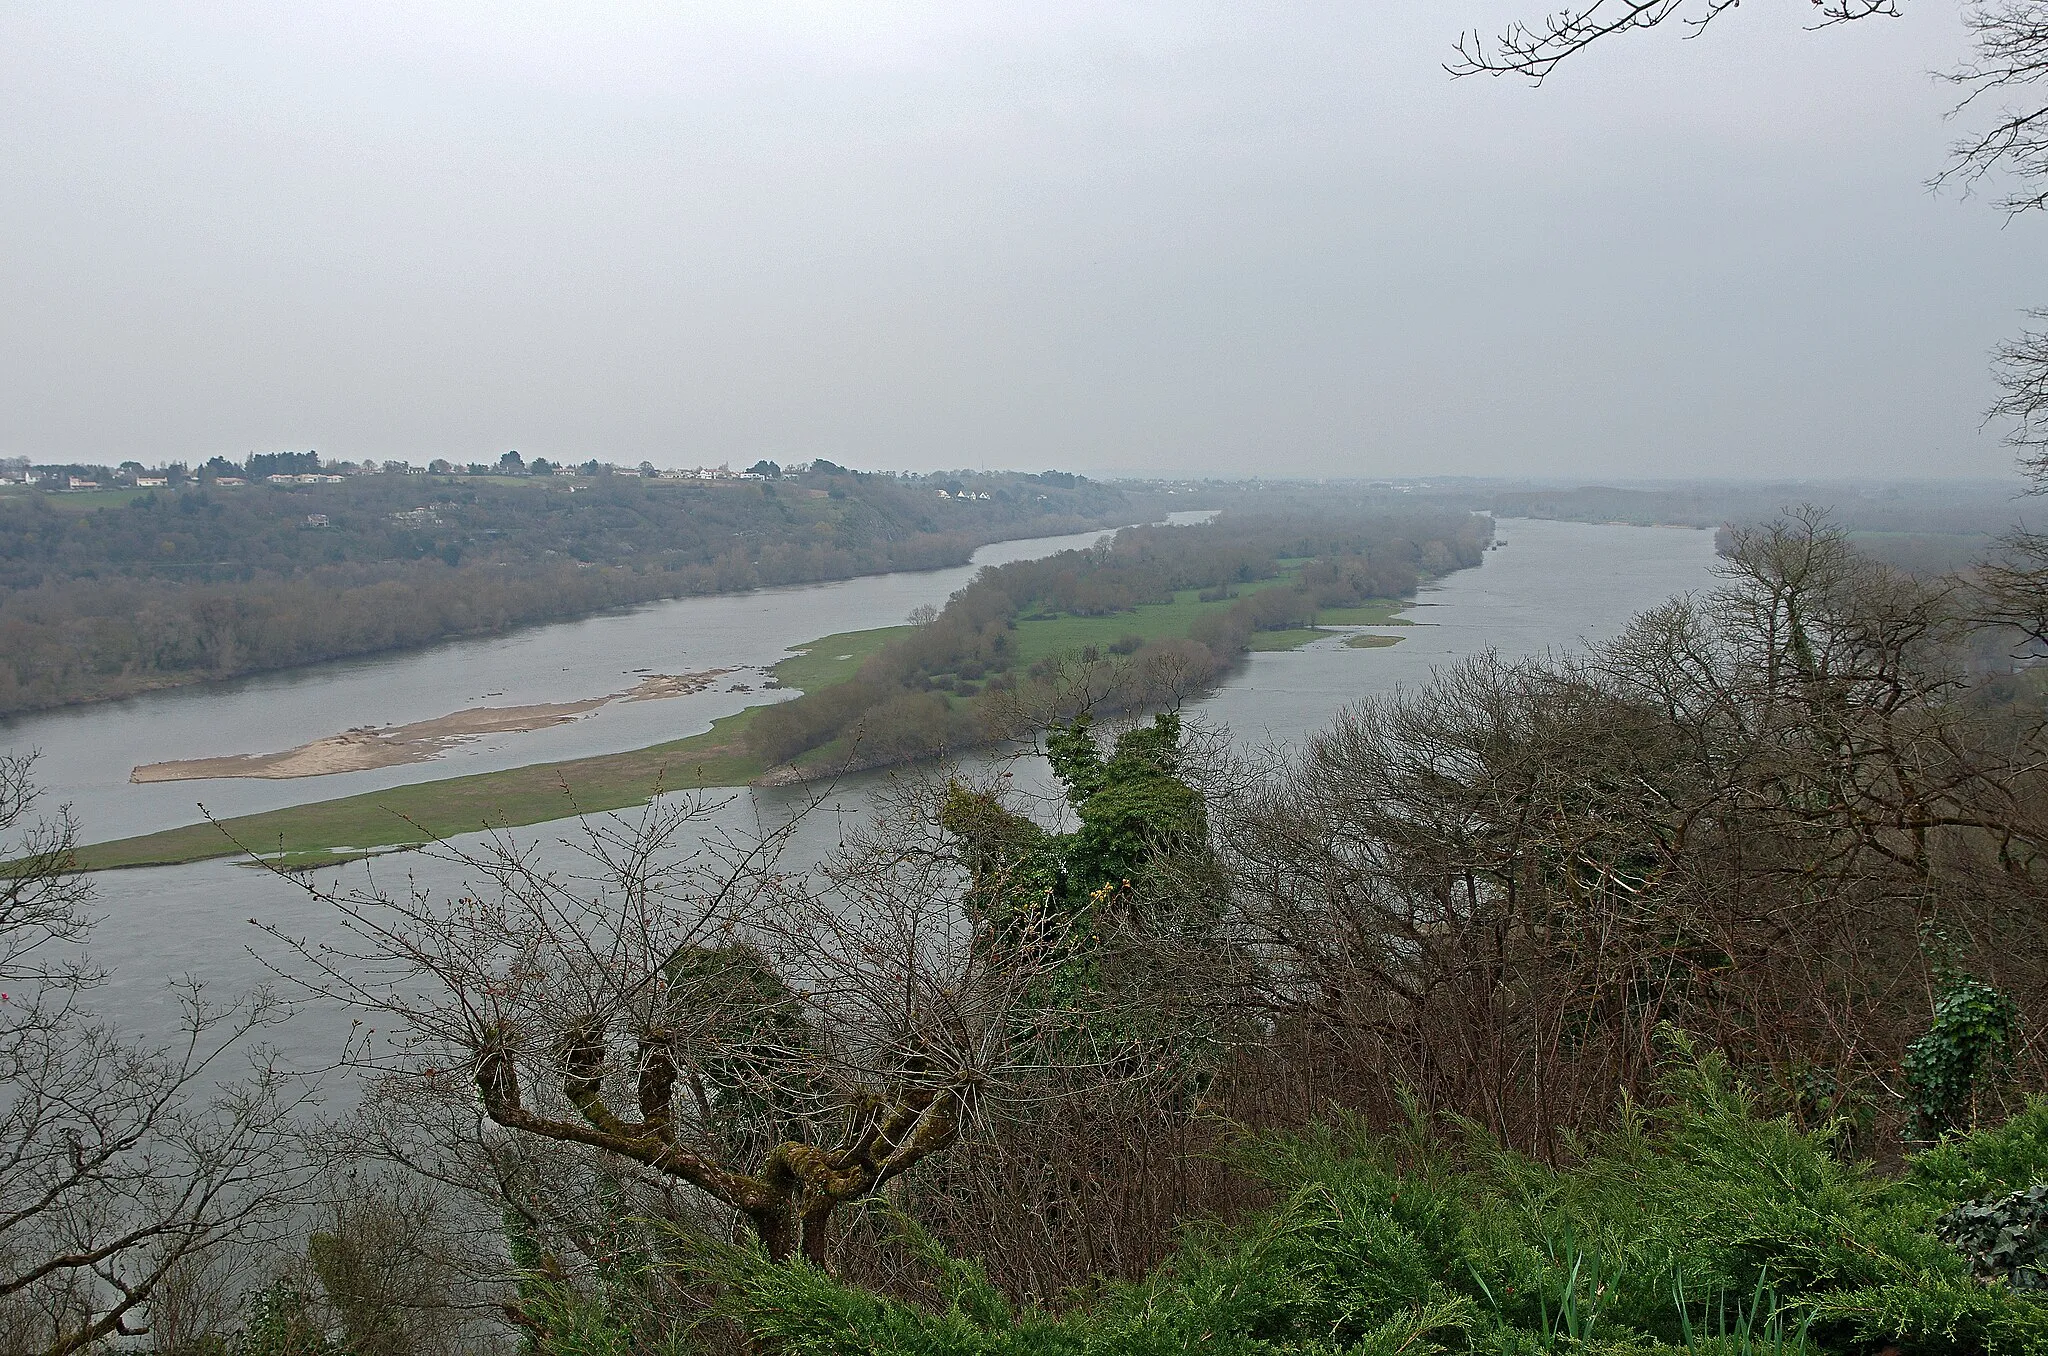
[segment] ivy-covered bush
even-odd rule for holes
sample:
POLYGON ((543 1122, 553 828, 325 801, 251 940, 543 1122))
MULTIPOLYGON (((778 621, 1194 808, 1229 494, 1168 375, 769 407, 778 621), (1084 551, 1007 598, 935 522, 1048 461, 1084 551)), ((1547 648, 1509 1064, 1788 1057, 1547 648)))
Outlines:
POLYGON ((1942 1216, 1935 1227, 1938 1235, 1957 1248, 1980 1279, 2002 1279, 2018 1290, 2048 1290, 2048 1184, 2038 1184, 1998 1199, 1966 1203, 1942 1216))
POLYGON ((244 1325, 233 1336, 203 1338, 197 1345, 198 1356, 351 1356, 331 1335, 310 1294, 290 1282, 278 1282, 250 1296, 244 1304, 244 1325))
POLYGON ((1928 1143, 1973 1125, 1976 1100, 1986 1078, 2008 1063, 2021 1020, 2012 996, 1968 975, 1950 974, 1941 979, 1929 1032, 1909 1045, 1903 1064, 1914 1116, 1909 1132, 1914 1139, 1928 1143))

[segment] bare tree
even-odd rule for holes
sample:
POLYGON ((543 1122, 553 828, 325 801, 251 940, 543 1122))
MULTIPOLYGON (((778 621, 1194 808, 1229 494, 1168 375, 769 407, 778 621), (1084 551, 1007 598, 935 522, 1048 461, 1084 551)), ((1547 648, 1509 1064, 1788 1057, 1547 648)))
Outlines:
POLYGON ((39 821, 30 759, 0 759, 0 965, 0 1211, 0 1351, 58 1356, 146 1330, 150 1304, 166 1282, 220 1248, 262 1240, 286 1218, 304 1174, 286 1146, 295 1107, 284 1078, 251 1046, 285 1011, 269 998, 216 1006, 194 982, 179 986, 182 1019, 172 1037, 140 1043, 91 1015, 87 1000, 101 977, 81 948, 91 932, 90 887, 73 869, 74 824, 67 811, 39 821))
MULTIPOLYGON (((2005 211, 2016 213, 2048 207, 2048 110, 2032 91, 2048 79, 2048 13, 2037 0, 1965 0, 1962 13, 1976 45, 1973 55, 1943 77, 1964 91, 1955 113, 2018 94, 2018 102, 2001 103, 1984 130, 1955 142, 1950 164, 1933 179, 1972 187, 1997 174, 2009 175, 2013 185, 1997 201, 2005 211)), ((1598 43, 1632 31, 1676 23, 1691 36, 1738 6, 1735 0, 1590 0, 1529 21, 1515 22, 1490 41, 1473 31, 1459 36, 1455 58, 1445 66, 1454 75, 1520 75, 1540 83, 1562 63, 1598 43)), ((1812 0, 1805 12, 1821 27, 1901 14, 1901 0, 1812 0)), ((2029 354, 2023 346, 2002 356, 2008 364, 2029 354)))
MULTIPOLYGON (((2039 490, 2048 490, 2048 330, 2023 330, 2019 336, 2000 347, 1997 354, 1997 374, 2002 394, 1991 410, 1991 417, 2008 421, 2008 443, 2020 450, 2022 466, 2039 490)), ((2048 323, 2048 309, 2028 312, 2031 321, 2048 323)))
POLYGON ((1433 1109, 1475 1118, 1508 1141, 1555 1153, 1569 1127, 1597 1124, 1654 1063, 1658 1025, 1673 1021, 1709 1037, 1830 1115, 1849 1097, 1893 1115, 1880 1092, 1926 1009, 1928 928, 1970 939, 1974 960, 2040 1005, 2046 975, 1998 939, 2032 934, 2047 896, 2048 829, 2036 810, 2042 750, 1998 739, 1977 723, 1948 646, 1963 627, 1944 587, 1918 584, 1857 557, 1836 532, 1812 515, 1739 536, 1726 588, 1646 614, 1621 638, 1582 657, 1513 663, 1482 657, 1413 692, 1361 704, 1222 820, 1252 943, 1269 962, 1256 995, 1310 1055, 1297 1069, 1356 1064, 1348 1095, 1405 1082, 1433 1109))
MULTIPOLYGON (((2048 331, 2029 329, 2000 347, 1996 356, 1996 374, 2002 393, 1991 411, 1991 418, 2007 422, 2007 443, 2015 448, 2034 495, 2048 494, 2048 331)), ((1980 566, 1979 574, 1984 587, 1987 620, 2014 627, 2039 644, 2048 645, 2048 534, 2021 526, 2008 533, 2002 541, 2003 555, 1980 566)), ((2028 314, 2034 322, 2048 321, 2048 311, 2036 310, 2028 314)), ((2043 32, 2042 45, 2048 49, 2048 32, 2043 32)))
POLYGON ((84 908, 91 895, 89 881, 74 871, 73 850, 78 828, 67 805, 51 819, 30 819, 38 798, 31 757, 0 756, 0 851, 4 853, 6 875, 0 879, 0 982, 12 986, 51 985, 59 992, 85 985, 91 975, 74 955, 57 961, 55 954, 85 939, 92 922, 84 908))
POLYGON ((507 840, 457 860, 478 882, 452 902, 416 889, 316 892, 338 909, 352 941, 330 946, 287 941, 300 983, 380 1015, 399 1029, 389 1045, 359 1048, 356 1062, 396 1101, 409 1101, 440 1121, 445 1144, 467 1137, 470 1164, 535 1231, 553 1231, 592 1265, 605 1257, 603 1217, 564 1226, 546 1179, 567 1173, 604 1190, 639 1192, 637 1207, 614 1202, 612 1223, 639 1207, 755 1239, 774 1260, 800 1256, 825 1264, 833 1214, 955 1144, 977 1120, 1035 1095, 1051 1041, 1071 1057, 1089 1041, 1085 1017, 1046 982, 1071 951, 1070 929, 1058 915, 981 919, 963 909, 964 876, 934 825, 913 815, 847 845, 816 871, 784 871, 777 861, 788 828, 747 841, 708 831, 709 801, 658 803, 636 822, 585 820, 561 867, 507 840))
MULTIPOLYGON (((1981 0, 1965 7, 1965 19, 1976 41, 1976 55, 1946 77, 1966 91, 1961 108, 2014 92, 2028 91, 2048 80, 2048 15, 2035 0, 1981 0)), ((2010 214, 2048 207, 2048 108, 2041 107, 2038 97, 2028 96, 2018 104, 1999 107, 1988 130, 1955 144, 1952 164, 1938 178, 1973 185, 1994 172, 2010 173, 2015 185, 1998 202, 2010 214)))

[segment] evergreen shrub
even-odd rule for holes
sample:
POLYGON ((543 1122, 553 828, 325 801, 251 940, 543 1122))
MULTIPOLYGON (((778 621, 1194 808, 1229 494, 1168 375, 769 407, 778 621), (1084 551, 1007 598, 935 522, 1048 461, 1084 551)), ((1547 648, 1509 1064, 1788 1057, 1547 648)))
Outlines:
MULTIPOLYGON (((1282 1192, 1282 1204, 1247 1224, 1192 1232, 1172 1260, 1140 1285, 1115 1286, 1063 1313, 1014 1307, 969 1263, 933 1253, 936 1302, 921 1306, 875 1296, 802 1265, 772 1266, 738 1251, 724 1255, 727 1313, 763 1350, 805 1356, 878 1351, 954 1356, 1092 1356, 1096 1353, 1202 1352, 1230 1356, 1587 1352, 1984 1353, 2048 1353, 2048 1303, 2025 1286, 1979 1278, 1985 1263, 1961 1232, 1954 1192, 2037 1172, 2047 1111, 2036 1103, 2007 1127, 1948 1142, 1896 1181, 1837 1157, 1832 1131, 1804 1132, 1789 1118, 1765 1118, 1720 1056, 1693 1057, 1684 1047, 1663 1076, 1656 1109, 1635 1108, 1567 1168, 1537 1163, 1474 1135, 1454 1145, 1418 1132, 1390 1137, 1345 1124, 1246 1143, 1240 1159, 1282 1192)), ((1997 1202, 2001 1227, 2034 1229, 2043 1188, 1997 1202)))

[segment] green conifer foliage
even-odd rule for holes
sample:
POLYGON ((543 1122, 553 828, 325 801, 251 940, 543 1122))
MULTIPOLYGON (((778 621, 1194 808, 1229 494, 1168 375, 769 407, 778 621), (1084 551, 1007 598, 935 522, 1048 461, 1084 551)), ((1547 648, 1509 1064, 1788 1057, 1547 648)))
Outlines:
POLYGON ((1358 1356, 1363 1353, 1778 1353, 1954 1353, 1990 1356, 2048 1351, 2048 1303, 2001 1277, 1987 1281, 1944 1238, 1945 1182, 2038 1159, 2041 1105, 2016 1135, 1988 1130, 1949 1141, 1899 1183, 1837 1158, 1830 1135, 1765 1117, 1719 1055, 1696 1056, 1679 1040, 1653 1110, 1641 1109, 1566 1168, 1547 1166, 1479 1139, 1460 1147, 1420 1134, 1385 1137, 1348 1125, 1246 1142, 1239 1159, 1274 1188, 1280 1204, 1242 1226, 1195 1235, 1144 1283, 1109 1288, 1060 1314, 1008 1304, 970 1264, 939 1258, 936 1303, 922 1306, 882 1299, 800 1267, 768 1267, 735 1252, 726 1263, 727 1310, 763 1348, 794 1356, 880 1351, 978 1356, 1063 1356, 1198 1352, 1237 1356, 1358 1356))

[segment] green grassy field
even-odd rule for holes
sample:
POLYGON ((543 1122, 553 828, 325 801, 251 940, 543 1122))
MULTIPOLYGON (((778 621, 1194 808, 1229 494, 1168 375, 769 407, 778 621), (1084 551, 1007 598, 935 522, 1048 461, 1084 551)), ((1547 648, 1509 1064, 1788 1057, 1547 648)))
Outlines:
POLYGON ((1249 638, 1248 647, 1252 652, 1279 652, 1297 649, 1311 641, 1327 637, 1329 632, 1310 627, 1273 631, 1256 632, 1249 638))
MULTIPOLYGON (((1076 652, 1092 645, 1104 650, 1118 641, 1133 636, 1149 641, 1185 636, 1199 617, 1228 608, 1232 600, 1201 602, 1195 589, 1178 592, 1171 603, 1144 604, 1130 611, 1101 616, 1060 615, 1047 619, 1021 619, 1016 626, 1019 662, 1022 667, 1051 656, 1076 652)), ((1240 586, 1239 595, 1291 582, 1291 575, 1240 586)))
POLYGON ((98 508, 124 507, 137 497, 151 493, 148 489, 119 488, 73 492, 44 492, 32 489, 15 493, 40 494, 52 508, 61 510, 86 511, 98 508))
MULTIPOLYGON (((516 827, 643 804, 663 791, 743 786, 770 770, 746 745, 745 733, 759 706, 719 720, 704 734, 628 752, 429 781, 82 847, 78 864, 88 870, 173 864, 253 853, 282 868, 316 867, 468 833, 516 827)), ((1103 648, 1132 635, 1151 640, 1185 635, 1197 617, 1228 607, 1230 600, 1203 603, 1189 590, 1172 600, 1105 617, 1058 616, 1017 623, 1019 666, 1093 645, 1103 648)), ((894 626, 832 635, 812 642, 775 666, 773 676, 782 687, 813 691, 851 679, 864 661, 911 628, 894 626)), ((1402 604, 1391 602, 1319 615, 1333 624, 1386 624, 1402 604)), ((1256 633, 1253 649, 1286 650, 1332 633, 1314 628, 1256 633)), ((829 744, 798 761, 806 767, 829 766, 846 753, 829 744)))
POLYGON ((1360 607, 1319 610, 1316 619, 1318 624, 1325 626, 1358 626, 1413 625, 1417 623, 1397 614, 1414 605, 1401 600, 1376 601, 1360 607))
POLYGON ((886 644, 915 628, 905 625, 836 634, 811 642, 791 657, 780 662, 773 669, 774 678, 782 686, 810 692, 848 680, 856 675, 861 664, 881 650, 886 644))

